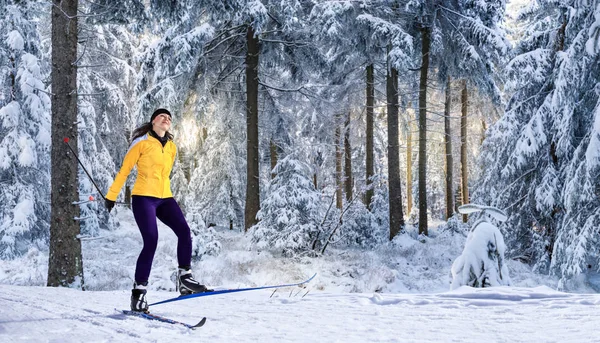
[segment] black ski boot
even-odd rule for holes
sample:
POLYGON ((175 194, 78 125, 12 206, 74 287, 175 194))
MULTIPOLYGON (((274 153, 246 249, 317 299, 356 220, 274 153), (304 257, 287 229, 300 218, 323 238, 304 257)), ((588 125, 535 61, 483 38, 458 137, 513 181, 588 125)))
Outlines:
POLYGON ((134 283, 134 288, 132 289, 131 302, 131 310, 141 312, 148 312, 148 304, 146 298, 147 289, 146 291, 147 282, 145 282, 140 284, 134 283))
POLYGON ((177 287, 181 295, 186 295, 196 293, 210 292, 214 290, 208 289, 206 286, 201 284, 192 277, 191 269, 187 268, 179 268, 178 271, 177 283, 177 287))

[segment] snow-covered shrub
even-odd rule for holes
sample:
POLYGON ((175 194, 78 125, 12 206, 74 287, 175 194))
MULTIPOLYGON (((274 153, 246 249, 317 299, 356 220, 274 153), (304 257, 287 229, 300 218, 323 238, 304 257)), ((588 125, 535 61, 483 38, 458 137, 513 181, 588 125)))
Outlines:
POLYGON ((383 227, 378 225, 376 216, 368 210, 362 202, 354 202, 347 210, 343 217, 343 222, 339 234, 345 243, 349 245, 356 245, 362 247, 372 247, 387 240, 388 227, 383 227))
POLYGON ((186 219, 190 228, 192 239, 192 258, 195 260, 200 260, 204 255, 213 256, 217 256, 221 251, 222 245, 217 239, 215 230, 211 227, 207 227, 206 223, 198 213, 198 209, 192 208, 186 219))
POLYGON ((380 228, 384 230, 389 230, 389 195, 387 187, 380 187, 375 189, 375 193, 372 199, 371 206, 371 213, 373 214, 375 222, 374 224, 380 228))
POLYGON ((464 285, 474 287, 507 286, 511 284, 510 278, 507 267, 504 261, 504 255, 506 248, 502 234, 497 227, 490 223, 485 221, 481 221, 475 225, 474 229, 468 234, 465 247, 462 253, 454 262, 451 269, 452 277, 452 281, 451 290, 464 285))
POLYGON ((465 235, 467 234, 468 228, 466 224, 462 222, 462 215, 458 214, 456 214, 449 218, 445 224, 441 225, 441 229, 452 233, 459 233, 465 235))
POLYGON ((276 252, 281 252, 286 256, 290 256, 296 253, 309 250, 313 241, 316 237, 320 226, 322 204, 319 192, 315 190, 309 175, 309 166, 304 163, 293 158, 293 156, 289 156, 280 160, 274 169, 275 177, 271 182, 267 191, 267 195, 257 216, 260 222, 252 228, 253 236, 253 242, 259 250, 270 250, 276 252))
MULTIPOLYGON (((413 226, 418 227, 420 211, 418 207, 419 206, 416 206, 412 208, 407 220, 407 224, 413 226)), ((433 221, 432 216, 430 211, 428 209, 427 214, 428 222, 432 222, 433 221)))

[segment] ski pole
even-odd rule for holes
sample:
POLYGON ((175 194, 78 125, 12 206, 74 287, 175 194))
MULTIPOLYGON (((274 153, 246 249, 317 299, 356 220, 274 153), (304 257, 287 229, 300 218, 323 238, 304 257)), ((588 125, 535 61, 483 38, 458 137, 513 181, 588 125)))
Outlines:
MULTIPOLYGON (((76 158, 78 162, 84 171, 95 187, 100 195, 105 201, 107 200, 92 177, 84 166, 80 159, 79 159, 77 154, 71 146, 70 146, 68 137, 65 137, 63 140, 72 152, 76 158)), ((122 204, 129 205, 128 203, 122 202, 115 202, 115 204, 122 204)))

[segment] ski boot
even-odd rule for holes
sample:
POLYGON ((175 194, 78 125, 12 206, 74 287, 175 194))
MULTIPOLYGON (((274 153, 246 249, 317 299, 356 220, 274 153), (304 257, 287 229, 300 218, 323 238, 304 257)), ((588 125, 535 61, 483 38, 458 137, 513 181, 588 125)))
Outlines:
POLYGON ((190 268, 184 268, 186 267, 178 269, 177 283, 177 287, 181 295, 187 295, 197 293, 210 292, 214 291, 212 289, 208 289, 206 286, 201 284, 193 278, 192 273, 190 268))
POLYGON ((134 288, 132 289, 131 302, 131 310, 139 312, 148 312, 148 304, 146 298, 147 289, 146 291, 147 283, 148 282, 144 282, 139 284, 134 283, 134 288))

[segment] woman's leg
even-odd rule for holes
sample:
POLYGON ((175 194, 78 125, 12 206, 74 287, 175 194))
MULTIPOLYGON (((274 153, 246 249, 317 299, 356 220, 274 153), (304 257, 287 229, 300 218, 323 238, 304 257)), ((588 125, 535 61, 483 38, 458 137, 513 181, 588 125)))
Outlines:
POLYGON ((163 199, 162 203, 156 208, 156 216, 159 220, 172 229, 178 238, 177 255, 179 267, 185 267, 189 268, 191 266, 192 242, 190 229, 180 208, 174 198, 163 199))
POLYGON ((157 245, 158 237, 158 231, 156 219, 156 209, 159 204, 161 199, 142 196, 132 196, 132 208, 135 219, 142 236, 144 244, 137 261, 135 275, 135 280, 136 284, 142 284, 148 281, 153 260, 157 245))

